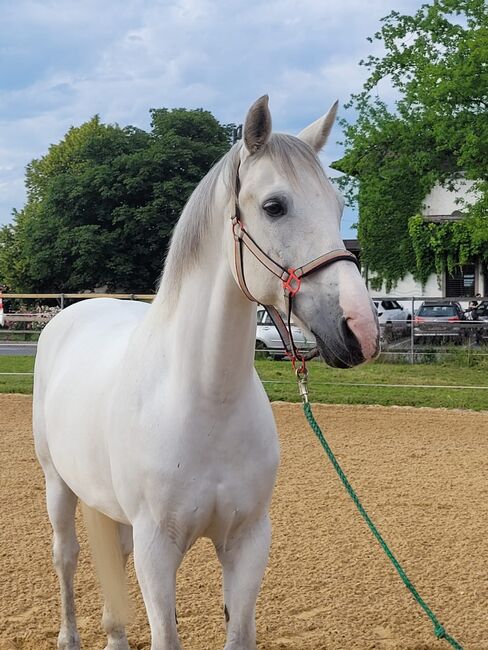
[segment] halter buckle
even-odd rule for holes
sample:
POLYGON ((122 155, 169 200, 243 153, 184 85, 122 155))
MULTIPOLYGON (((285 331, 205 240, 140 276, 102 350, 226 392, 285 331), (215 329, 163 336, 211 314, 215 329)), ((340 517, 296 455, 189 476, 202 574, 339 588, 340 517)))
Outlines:
POLYGON ((289 268, 288 271, 288 277, 285 282, 283 279, 283 288, 286 294, 287 292, 292 298, 297 294, 300 289, 301 285, 301 278, 296 275, 295 269, 289 268))
POLYGON ((232 224, 234 239, 237 241, 241 239, 242 239, 242 233, 244 229, 240 220, 238 216, 236 215, 232 217, 232 224))

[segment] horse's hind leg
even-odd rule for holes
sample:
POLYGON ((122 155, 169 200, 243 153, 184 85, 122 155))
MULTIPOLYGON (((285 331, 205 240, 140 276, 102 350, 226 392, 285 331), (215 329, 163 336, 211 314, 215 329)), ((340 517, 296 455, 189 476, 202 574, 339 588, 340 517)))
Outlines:
MULTIPOLYGON (((105 600, 103 615, 103 627, 108 639, 107 645, 105 650, 130 650, 128 643, 124 626, 112 614, 109 603, 105 600)), ((132 527, 127 525, 119 524, 118 528, 119 534, 119 538, 124 566, 125 567, 129 556, 133 549, 133 534, 132 527)))
POLYGON ((80 650, 80 641, 76 623, 74 599, 73 582, 79 551, 79 545, 76 537, 75 522, 75 514, 77 498, 52 467, 45 469, 46 485, 47 508, 53 531, 53 562, 59 580, 61 597, 61 624, 58 639, 58 650, 80 650))

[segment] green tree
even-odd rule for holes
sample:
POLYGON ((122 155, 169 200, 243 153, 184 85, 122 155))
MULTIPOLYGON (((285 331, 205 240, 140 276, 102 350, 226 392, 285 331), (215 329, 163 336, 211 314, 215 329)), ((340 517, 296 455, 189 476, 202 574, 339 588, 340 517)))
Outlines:
POLYGON ((357 200, 360 214, 358 233, 362 247, 362 260, 375 275, 378 286, 384 280, 389 288, 409 271, 423 282, 433 270, 441 270, 447 261, 450 269, 466 260, 469 255, 477 254, 488 262, 488 241, 485 237, 488 201, 488 8, 485 0, 436 0, 423 5, 412 17, 393 11, 382 20, 382 26, 370 41, 377 40, 383 44, 386 53, 381 57, 371 55, 362 63, 370 73, 362 92, 352 96, 349 106, 357 109, 356 123, 343 122, 345 137, 345 156, 336 166, 348 175, 341 182, 350 200, 357 200), (426 224, 418 216, 423 198, 437 181, 447 183, 461 175, 476 181, 480 199, 471 207, 459 207, 468 214, 462 221, 455 224, 426 224), (392 85, 398 97, 392 111, 379 96, 385 82, 392 85))
POLYGON ((78 291, 106 285, 110 288, 131 292, 152 291, 156 285, 173 227, 190 193, 216 160, 224 154, 230 143, 230 127, 220 125, 210 113, 202 110, 153 109, 150 133, 134 128, 102 124, 97 115, 81 126, 71 128, 61 142, 51 147, 46 155, 28 165, 26 173, 27 201, 21 212, 14 212, 14 222, 0 230, 0 274, 9 286, 18 290, 41 291, 78 291))

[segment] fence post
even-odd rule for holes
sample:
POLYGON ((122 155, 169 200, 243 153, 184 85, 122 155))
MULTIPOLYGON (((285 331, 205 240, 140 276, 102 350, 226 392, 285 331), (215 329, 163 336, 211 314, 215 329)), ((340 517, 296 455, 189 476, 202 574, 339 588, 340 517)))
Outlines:
POLYGON ((410 336, 410 363, 414 365, 414 328, 415 306, 415 297, 412 297, 411 304, 410 336))
POLYGON ((61 294, 60 299, 60 307, 62 311, 64 308, 64 294, 61 294))

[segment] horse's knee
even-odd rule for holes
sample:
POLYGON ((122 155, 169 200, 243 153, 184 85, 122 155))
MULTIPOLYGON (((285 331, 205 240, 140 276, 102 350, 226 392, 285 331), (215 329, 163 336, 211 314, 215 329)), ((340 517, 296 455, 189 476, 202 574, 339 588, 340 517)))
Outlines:
POLYGON ((80 548, 76 538, 69 537, 67 538, 58 534, 55 534, 53 544, 53 563, 57 572, 61 572, 63 574, 67 572, 74 573, 77 563, 80 548))

